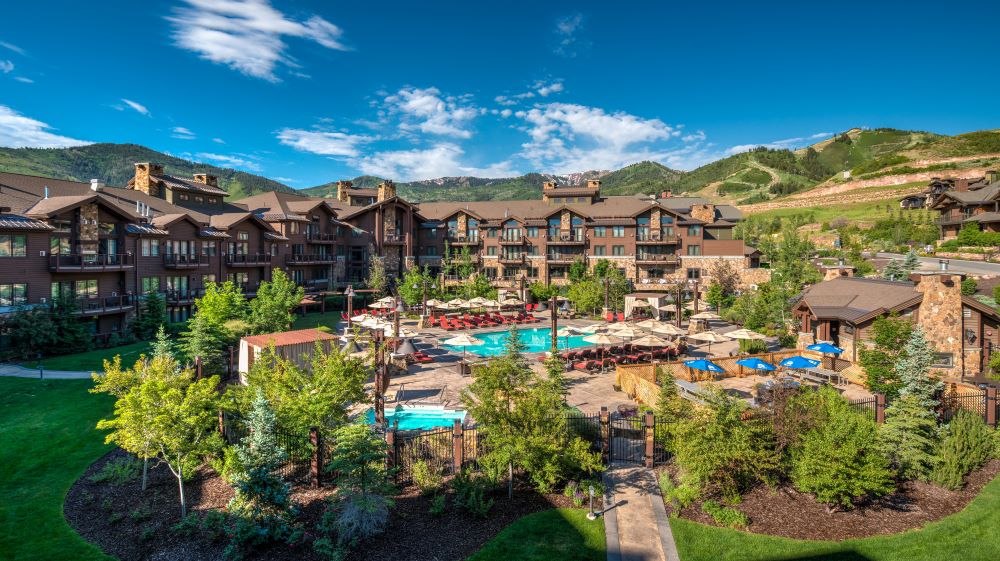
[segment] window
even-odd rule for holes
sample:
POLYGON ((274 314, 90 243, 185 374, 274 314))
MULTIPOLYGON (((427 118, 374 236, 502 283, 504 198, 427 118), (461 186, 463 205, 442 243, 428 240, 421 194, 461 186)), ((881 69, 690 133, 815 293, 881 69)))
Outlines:
POLYGON ((141 255, 144 257, 155 256, 159 256, 159 244, 158 240, 146 239, 141 239, 141 255))
POLYGON ((59 237, 52 237, 50 240, 50 254, 55 255, 66 255, 71 254, 71 246, 69 238, 59 237))
POLYGON ((26 236, 22 235, 0 235, 0 257, 22 257, 26 255, 26 236))
POLYGON ((687 245, 687 255, 692 256, 696 256, 701 255, 701 249, 700 245, 687 245))
POLYGON ((692 225, 687 227, 687 235, 693 237, 700 237, 702 234, 702 225, 692 225))
POLYGON ((934 361, 931 366, 935 368, 952 368, 954 365, 954 357, 952 353, 934 353, 934 361))
POLYGON ((607 233, 606 230, 607 230, 605 226, 595 226, 593 232, 594 230, 594 237, 606 237, 607 233))
POLYGON ((531 238, 535 238, 538 237, 539 230, 537 226, 531 226, 526 228, 526 236, 531 238))
POLYGON ((238 285, 247 285, 249 282, 249 274, 246 272, 240 272, 236 273, 228 273, 228 280, 238 285))
POLYGON ((195 196, 195 202, 200 203, 204 203, 204 197, 200 196, 195 196))
POLYGON ((213 283, 217 283, 217 278, 215 274, 203 274, 202 277, 202 286, 205 287, 213 283))
POLYGON ((69 281, 51 283, 51 296, 54 300, 60 297, 96 297, 98 293, 97 281, 94 278, 89 280, 69 281))
POLYGON ((116 235, 117 231, 117 223, 112 223, 100 222, 98 226, 99 235, 110 236, 116 235))
POLYGON ((243 231, 239 231, 238 234, 238 240, 245 241, 249 240, 249 232, 243 231))
POLYGON ((672 225, 674 221, 673 217, 669 216, 661 215, 660 222, 661 226, 672 225))
POLYGON ((697 280, 701 278, 701 270, 697 268, 688 268, 686 272, 687 279, 693 280, 697 280))
POLYGON ((498 228, 492 227, 487 229, 487 236, 491 238, 497 237, 498 233, 498 228))
POLYGON ((189 200, 189 196, 186 194, 179 194, 179 200, 183 201, 187 201, 189 200))
POLYGON ((15 283, 11 284, 0 284, 0 307, 5 307, 23 305, 27 303, 27 284, 23 283, 15 283))
POLYGON ((217 241, 206 241, 202 243, 202 254, 206 256, 215 256, 217 251, 217 241))
POLYGON ((166 279, 166 287, 170 290, 185 292, 187 292, 189 285, 189 278, 186 276, 168 276, 166 279))
POLYGON ((612 255, 615 256, 623 256, 625 255, 624 246, 622 245, 616 245, 612 246, 612 255))
POLYGON ((527 270, 527 277, 532 278, 538 278, 539 274, 539 269, 536 267, 529 267, 527 270))
POLYGON ((538 245, 532 245, 528 247, 527 254, 531 256, 536 256, 540 255, 540 249, 538 245))
POLYGON ((142 291, 145 294, 159 292, 160 286, 160 277, 144 277, 141 279, 142 291))
POLYGON ((623 226, 613 226, 612 229, 612 237, 624 237, 625 235, 625 227, 623 226))
POLYGON ((487 249, 487 255, 490 256, 496 256, 497 254, 497 249, 499 249, 495 246, 489 246, 487 249))
POLYGON ((600 245, 596 246, 593 246, 593 255, 596 256, 605 256, 606 254, 606 246, 604 245, 600 245))
POLYGON ((429 257, 434 257, 438 256, 438 249, 437 247, 432 245, 428 245, 427 247, 426 245, 426 255, 429 257))

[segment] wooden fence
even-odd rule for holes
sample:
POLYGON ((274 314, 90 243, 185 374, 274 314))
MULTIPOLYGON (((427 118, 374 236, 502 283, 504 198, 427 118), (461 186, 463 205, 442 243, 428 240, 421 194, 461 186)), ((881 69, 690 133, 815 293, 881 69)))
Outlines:
POLYGON ((796 350, 792 349, 763 353, 732 356, 707 357, 706 359, 720 366, 726 372, 714 373, 694 370, 684 365, 685 360, 669 361, 655 361, 651 363, 620 365, 616 366, 616 372, 628 372, 639 378, 655 383, 657 367, 670 368, 675 378, 693 382, 754 375, 758 372, 735 363, 739 360, 750 358, 757 358, 776 365, 783 359, 793 356, 802 356, 822 361, 820 367, 836 371, 847 378, 853 383, 862 384, 864 380, 864 372, 862 368, 845 360, 838 359, 812 351, 796 350))

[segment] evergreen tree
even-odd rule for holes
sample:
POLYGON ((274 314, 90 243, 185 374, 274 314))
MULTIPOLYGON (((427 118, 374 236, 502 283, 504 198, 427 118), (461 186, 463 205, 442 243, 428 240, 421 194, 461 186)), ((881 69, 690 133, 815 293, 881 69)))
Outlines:
POLYGON ((888 262, 882 272, 882 277, 887 280, 898 281, 903 280, 907 276, 899 260, 893 259, 888 262))
POLYGON ((905 394, 894 400, 886 410, 886 419, 879 432, 880 442, 883 453, 890 459, 900 478, 906 480, 927 478, 936 461, 935 456, 937 421, 934 411, 926 407, 915 394, 905 394))
POLYGON ((257 295, 250 303, 250 311, 249 318, 251 329, 254 333, 272 333, 285 331, 290 328, 294 320, 293 310, 300 304, 304 296, 304 289, 293 282, 282 269, 274 268, 272 275, 272 280, 261 283, 257 291, 257 295))
POLYGON ((916 251, 911 248, 907 253, 902 264, 902 268, 905 273, 904 278, 920 267, 920 260, 916 251))
POLYGON ((559 355, 558 349, 553 348, 543 364, 545 368, 547 376, 547 380, 564 399, 568 392, 565 374, 565 365, 562 358, 559 355))
POLYGON ((935 359, 933 350, 927 341, 922 326, 916 324, 911 331, 902 353, 895 365, 896 377, 902 385, 900 389, 900 395, 914 395, 922 405, 929 409, 933 408, 936 404, 933 397, 943 387, 943 383, 931 374, 931 368, 935 359))
POLYGON ((209 372, 222 372, 225 364, 223 350, 232 340, 226 327, 212 322, 209 317, 197 313, 188 321, 188 331, 182 334, 182 348, 188 360, 192 361, 196 358, 200 358, 204 371, 209 372))
POLYGON ((507 336, 505 339, 504 348, 505 357, 512 362, 522 366, 527 365, 524 356, 527 346, 521 338, 517 324, 512 323, 509 328, 507 336))
POLYGON ((155 339, 151 347, 153 358, 169 358, 173 359, 175 356, 175 352, 174 345, 167 334, 164 326, 162 324, 157 328, 155 339))
POLYGON ((69 354, 81 352, 91 348, 91 337, 86 325, 80 319, 78 313, 79 309, 75 299, 68 296, 60 296, 54 300, 51 316, 54 330, 57 335, 55 344, 60 354, 69 354))
POLYGON ((133 332, 139 339, 148 340, 154 337, 158 330, 166 321, 166 305, 163 296, 155 292, 151 292, 143 297, 141 307, 137 318, 133 324, 133 332))

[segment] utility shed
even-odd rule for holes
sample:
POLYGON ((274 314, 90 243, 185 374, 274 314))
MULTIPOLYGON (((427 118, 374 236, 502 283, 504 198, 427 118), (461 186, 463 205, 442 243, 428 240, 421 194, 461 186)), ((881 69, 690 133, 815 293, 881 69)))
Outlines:
POLYGON ((329 352, 338 338, 332 334, 316 329, 304 329, 298 330, 242 337, 240 341, 239 354, 239 370, 242 381, 245 374, 249 372, 255 361, 266 348, 273 346, 276 354, 281 358, 292 361, 301 367, 307 367, 311 360, 317 343, 321 343, 325 352, 329 352))

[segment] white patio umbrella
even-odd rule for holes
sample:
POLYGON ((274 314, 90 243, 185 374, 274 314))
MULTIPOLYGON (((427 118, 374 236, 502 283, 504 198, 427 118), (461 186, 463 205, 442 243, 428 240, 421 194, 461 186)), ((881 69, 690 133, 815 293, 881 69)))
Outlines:
POLYGON ((567 340, 566 342, 568 347, 568 338, 573 335, 577 335, 581 332, 576 328, 571 326, 567 326, 559 329, 556 333, 557 337, 565 337, 567 340))
POLYGON ((652 329, 653 333, 656 333, 661 335, 674 336, 685 335, 687 332, 671 323, 660 322, 662 324, 652 329))
POLYGON ((430 299, 426 301, 426 306, 431 307, 437 307, 444 303, 443 302, 436 299, 430 299))
POLYGON ((580 333, 593 334, 607 331, 607 325, 595 323, 593 324, 578 328, 576 328, 580 333))
POLYGON ((664 323, 655 319, 649 318, 651 319, 646 319, 639 322, 635 323, 635 326, 643 329, 654 330, 660 326, 664 323))
POLYGON ((500 307, 501 303, 497 301, 492 299, 485 299, 482 304, 482 306, 490 308, 496 308, 500 307))
POLYGON ((517 298, 509 297, 500 302, 503 306, 518 306, 523 304, 524 302, 517 298))
POLYGON ((726 336, 732 339, 747 340, 765 340, 766 336, 762 334, 743 328, 726 333, 725 336, 726 336))
POLYGON ((405 328, 401 327, 399 334, 395 334, 395 326, 390 324, 383 328, 384 332, 387 337, 400 337, 409 338, 414 337, 419 335, 417 333, 405 328))
POLYGON ((372 303, 368 307, 372 309, 387 309, 393 307, 394 304, 380 301, 377 301, 372 303))
POLYGON ((482 297, 477 297, 470 299, 467 303, 469 307, 482 307, 486 305, 487 299, 482 297))
POLYGON ((621 343, 622 339, 616 336, 606 333, 597 333, 583 338, 583 341, 597 345, 598 345, 602 360, 603 360, 603 355, 604 345, 611 345, 621 343))
POLYGON ((706 331, 687 336, 689 339, 708 343, 708 352, 711 353, 711 344, 724 342, 732 340, 731 338, 721 334, 716 333, 712 331, 706 331))
POLYGON ((464 333, 455 337, 445 340, 444 344, 452 346, 461 346, 463 349, 463 362, 466 354, 466 348, 469 346, 475 346, 483 344, 484 341, 465 333, 464 333))
POLYGON ((374 317, 369 317, 361 322, 361 326, 371 329, 382 329, 391 324, 380 318, 374 317))
MULTIPOLYGON (((704 300, 698 300, 698 310, 707 310, 712 305, 704 300)), ((685 304, 684 309, 691 310, 695 310, 694 301, 692 301, 685 304)))
POLYGON ((363 322, 372 316, 370 316, 367 314, 361 314, 351 317, 351 321, 354 322, 363 322))
POLYGON ((631 339, 645 335, 643 331, 635 328, 627 324, 613 324, 608 328, 615 336, 627 338, 631 339), (621 325, 623 327, 614 327, 617 325, 621 325))
POLYGON ((658 347, 674 347, 675 345, 671 342, 652 335, 647 335, 631 341, 631 345, 650 348, 650 360, 652 363, 652 349, 658 347))
POLYGON ((389 304, 391 304, 390 305, 395 303, 395 298, 391 296, 386 296, 375 301, 378 303, 389 304))
POLYGON ((468 303, 466 301, 459 298, 454 299, 450 300, 446 303, 451 307, 455 307, 460 308, 468 307, 468 303))
POLYGON ((691 316, 691 319, 700 320, 716 320, 721 319, 721 316, 713 312, 699 312, 699 313, 691 316))

